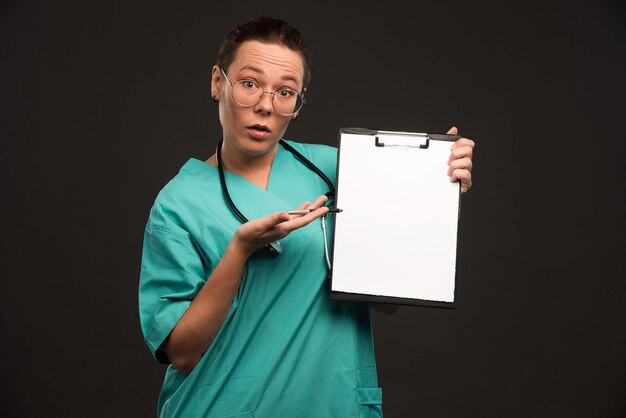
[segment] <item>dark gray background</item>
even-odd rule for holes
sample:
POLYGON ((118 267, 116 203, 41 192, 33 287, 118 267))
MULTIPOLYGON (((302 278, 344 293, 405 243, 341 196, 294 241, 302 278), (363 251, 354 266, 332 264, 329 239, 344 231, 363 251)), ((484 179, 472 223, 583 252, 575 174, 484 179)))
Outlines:
POLYGON ((626 285, 624 124, 626 88, 626 11, 622 1, 387 1, 165 2, 110 1, 110 2, 60 1, 12 1, 0 3, 0 216, 0 415, 4 417, 153 417, 164 370, 150 357, 139 330, 136 298, 143 227, 154 196, 189 157, 208 158, 220 136, 216 107, 209 99, 209 72, 222 36, 235 23, 263 13, 285 18, 303 31, 313 51, 313 79, 304 111, 288 130, 288 138, 336 145, 339 127, 356 126, 385 129, 442 132, 454 125, 476 142, 474 188, 463 200, 459 239, 458 306, 455 310, 404 307, 391 318, 374 314, 376 346, 386 417, 626 417, 626 285))

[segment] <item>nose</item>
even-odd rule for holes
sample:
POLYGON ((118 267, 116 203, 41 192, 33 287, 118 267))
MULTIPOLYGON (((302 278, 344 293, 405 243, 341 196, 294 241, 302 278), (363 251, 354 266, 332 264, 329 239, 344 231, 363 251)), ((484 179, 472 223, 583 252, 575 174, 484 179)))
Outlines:
POLYGON ((258 103, 256 104, 255 109, 256 112, 266 113, 268 114, 273 111, 273 105, 274 93, 270 92, 263 92, 263 93, 258 103))

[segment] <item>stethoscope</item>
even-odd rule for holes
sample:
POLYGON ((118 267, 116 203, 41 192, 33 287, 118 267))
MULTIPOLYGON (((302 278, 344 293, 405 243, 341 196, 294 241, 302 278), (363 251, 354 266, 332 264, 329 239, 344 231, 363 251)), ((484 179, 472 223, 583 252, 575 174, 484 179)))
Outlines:
MULTIPOLYGON (((329 178, 314 164, 285 141, 281 139, 279 142, 280 145, 295 156, 295 158, 320 177, 331 190, 325 194, 330 199, 326 202, 330 202, 335 196, 335 187, 329 178)), ((235 216, 244 224, 249 221, 238 209, 232 200, 227 187, 225 177, 221 156, 222 140, 217 144, 216 157, 221 187, 223 192, 224 198, 227 204, 235 216)), ((272 257, 276 257, 282 253, 282 247, 279 241, 275 241, 268 244, 264 247, 268 255, 272 257)), ((325 215, 323 215, 322 224, 324 239, 326 262, 330 270, 330 264, 326 234, 326 230, 325 215)))

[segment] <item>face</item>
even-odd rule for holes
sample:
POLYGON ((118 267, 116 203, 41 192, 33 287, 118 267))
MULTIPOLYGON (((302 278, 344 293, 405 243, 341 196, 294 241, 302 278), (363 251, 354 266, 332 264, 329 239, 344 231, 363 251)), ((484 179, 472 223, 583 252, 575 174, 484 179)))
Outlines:
MULTIPOLYGON (((212 95, 217 96, 219 103, 219 114, 224 140, 222 152, 242 153, 248 156, 261 156, 275 151, 277 143, 283 136, 293 116, 285 116, 276 112, 272 104, 273 95, 264 94, 260 102, 253 106, 243 107, 234 102, 231 93, 231 87, 222 74, 218 66, 214 66, 212 72, 212 95)), ((266 91, 273 92, 283 88, 302 91, 304 74, 303 61, 299 53, 281 45, 275 44, 266 44, 256 41, 245 41, 238 49, 231 65, 224 70, 232 83, 244 78, 256 80, 266 91)))

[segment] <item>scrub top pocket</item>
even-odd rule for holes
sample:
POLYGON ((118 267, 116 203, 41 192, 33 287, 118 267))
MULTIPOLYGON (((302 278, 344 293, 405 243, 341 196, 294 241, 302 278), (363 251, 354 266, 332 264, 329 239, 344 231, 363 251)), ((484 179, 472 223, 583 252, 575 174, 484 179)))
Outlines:
POLYGON ((359 415, 359 418, 382 418, 382 388, 357 388, 357 402, 359 415))

